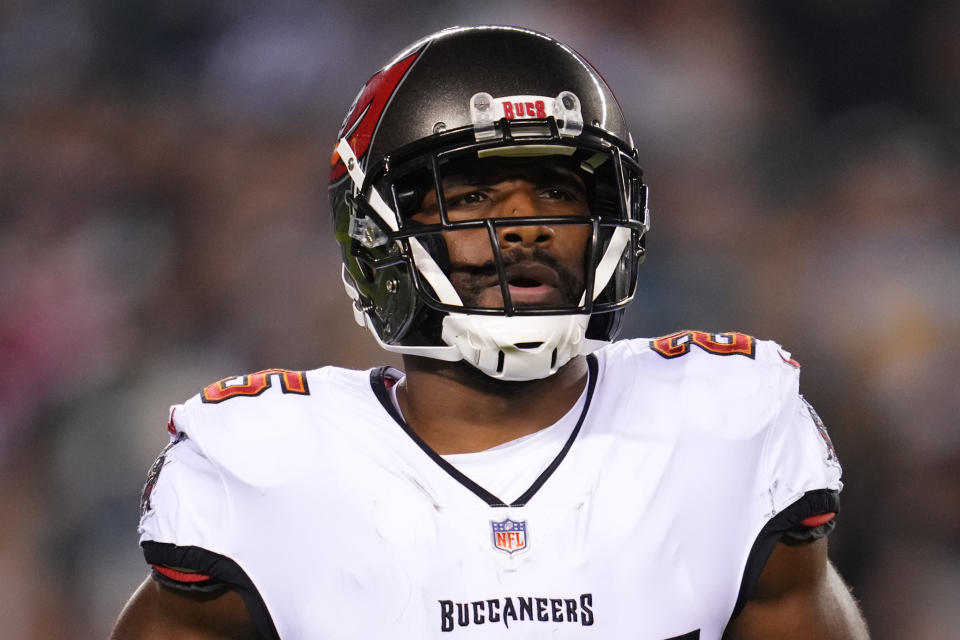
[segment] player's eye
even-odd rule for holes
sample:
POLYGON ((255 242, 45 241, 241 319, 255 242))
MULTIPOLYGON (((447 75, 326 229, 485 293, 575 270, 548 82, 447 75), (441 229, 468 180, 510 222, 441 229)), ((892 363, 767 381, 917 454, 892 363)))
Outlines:
POLYGON ((567 190, 557 187, 546 189, 540 193, 547 199, 562 200, 568 200, 572 199, 572 194, 567 190))
POLYGON ((586 203, 586 195, 582 189, 567 185, 553 185, 542 188, 539 193, 542 199, 553 202, 562 203, 582 204, 586 203))
POLYGON ((454 194, 446 199, 446 206, 448 211, 479 206, 489 200, 489 195, 482 191, 478 190, 458 194, 454 194))

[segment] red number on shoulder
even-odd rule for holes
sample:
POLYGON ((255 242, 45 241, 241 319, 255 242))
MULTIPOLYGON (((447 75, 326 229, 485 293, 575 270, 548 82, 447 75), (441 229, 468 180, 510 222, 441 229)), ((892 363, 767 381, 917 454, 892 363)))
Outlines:
POLYGON ((701 331, 688 331, 678 332, 659 338, 650 341, 650 345, 653 350, 665 358, 674 358, 684 355, 689 352, 691 345, 695 345, 710 353, 718 355, 743 355, 751 358, 755 357, 756 342, 753 337, 745 334, 733 332, 717 333, 712 334, 701 331))
POLYGON ((201 393, 201 400, 205 403, 218 403, 238 396, 258 396, 272 386, 272 378, 279 378, 282 392, 304 395, 310 395, 305 372, 280 369, 268 369, 246 375, 226 378, 205 387, 201 393))

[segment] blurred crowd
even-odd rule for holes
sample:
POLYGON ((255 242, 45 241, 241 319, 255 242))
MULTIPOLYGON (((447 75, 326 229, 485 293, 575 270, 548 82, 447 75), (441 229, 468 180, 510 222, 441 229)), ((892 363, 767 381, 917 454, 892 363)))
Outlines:
POLYGON ((735 330, 778 340, 803 364, 802 390, 824 417, 845 467, 843 510, 830 553, 860 599, 877 640, 955 638, 960 624, 960 397, 960 76, 960 5, 957 1, 813 0, 805 2, 601 1, 584 6, 571 0, 407 2, 284 0, 268 3, 230 1, 12 0, 0 5, 0 621, 6 639, 104 638, 125 599, 146 574, 136 537, 138 495, 147 469, 165 442, 167 409, 215 379, 270 367, 305 369, 330 364, 361 368, 396 362, 355 325, 338 276, 339 259, 326 202, 328 159, 341 118, 365 79, 408 42, 445 26, 489 22, 525 25, 551 33, 578 49, 601 70, 625 108, 651 188, 653 224, 637 300, 627 319, 626 337, 657 336, 679 329, 735 330))

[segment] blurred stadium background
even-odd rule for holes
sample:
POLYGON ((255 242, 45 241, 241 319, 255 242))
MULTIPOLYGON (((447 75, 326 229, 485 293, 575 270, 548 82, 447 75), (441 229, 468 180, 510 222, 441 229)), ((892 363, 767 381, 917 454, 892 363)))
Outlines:
POLYGON ((465 1, 234 1, 6 0, 0 6, 0 631, 8 639, 103 638, 126 598, 145 574, 135 532, 140 485, 165 438, 167 407, 221 377, 270 367, 304 369, 332 363, 360 368, 391 361, 354 325, 338 277, 338 259, 325 200, 327 165, 338 124, 364 80, 407 42, 447 25, 492 22, 526 25, 552 33, 584 53, 606 76, 628 114, 651 187, 654 225, 627 336, 655 336, 683 328, 742 331, 779 340, 803 363, 802 389, 824 417, 845 465, 844 511, 830 551, 861 599, 876 639, 955 639, 960 624, 960 198, 960 3, 929 0, 810 0, 803 2, 465 1))

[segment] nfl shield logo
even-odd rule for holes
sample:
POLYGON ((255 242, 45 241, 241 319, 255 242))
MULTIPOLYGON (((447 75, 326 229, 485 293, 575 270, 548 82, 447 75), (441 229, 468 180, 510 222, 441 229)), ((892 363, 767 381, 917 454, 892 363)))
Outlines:
POLYGON ((491 526, 492 542, 494 547, 509 554, 524 550, 527 546, 526 525, 526 521, 514 521, 508 518, 498 522, 491 521, 491 526))

